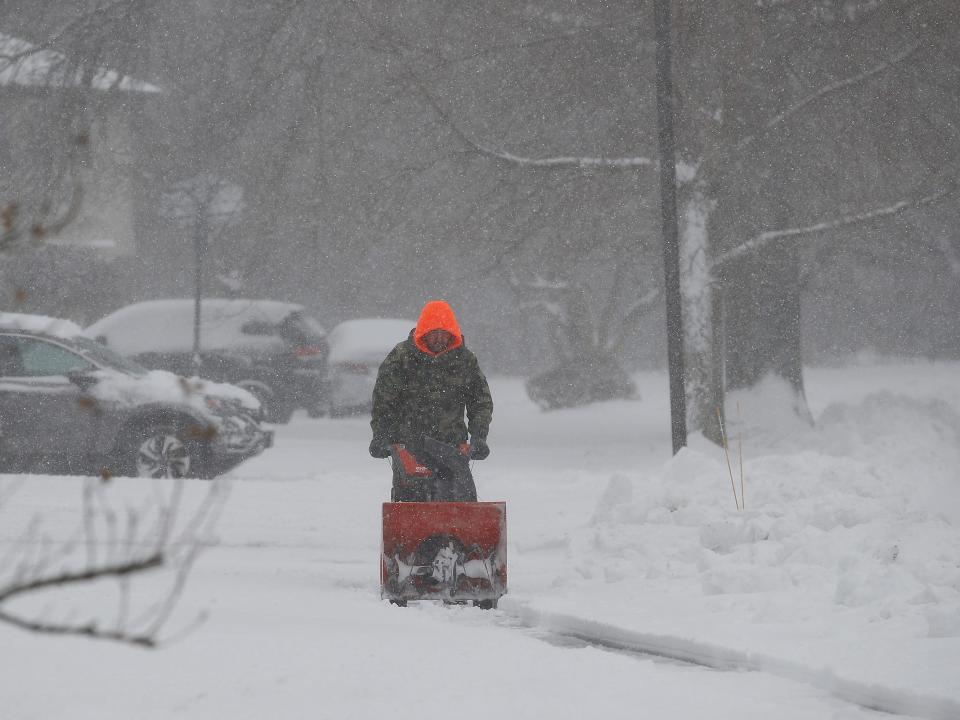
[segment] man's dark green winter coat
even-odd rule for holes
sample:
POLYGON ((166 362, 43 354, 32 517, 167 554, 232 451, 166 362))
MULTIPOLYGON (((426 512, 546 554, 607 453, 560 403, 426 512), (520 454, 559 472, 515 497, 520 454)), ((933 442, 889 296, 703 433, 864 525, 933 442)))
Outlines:
POLYGON ((467 441, 467 434, 474 438, 486 438, 492 418, 493 404, 488 384, 473 353, 466 348, 458 329, 456 335, 459 344, 454 348, 435 355, 420 348, 413 330, 408 339, 398 344, 381 364, 374 390, 371 426, 374 438, 384 443, 417 443, 424 435, 449 444, 459 444, 467 441))

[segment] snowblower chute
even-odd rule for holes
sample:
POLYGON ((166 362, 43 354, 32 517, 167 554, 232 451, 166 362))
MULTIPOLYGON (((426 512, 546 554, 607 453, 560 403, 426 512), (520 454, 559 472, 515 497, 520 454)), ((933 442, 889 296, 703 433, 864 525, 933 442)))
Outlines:
POLYGON ((437 599, 449 602, 473 601, 475 605, 487 608, 496 607, 497 601, 507 590, 506 523, 506 507, 504 502, 392 502, 383 504, 383 524, 381 566, 381 596, 403 606, 410 599, 437 599))

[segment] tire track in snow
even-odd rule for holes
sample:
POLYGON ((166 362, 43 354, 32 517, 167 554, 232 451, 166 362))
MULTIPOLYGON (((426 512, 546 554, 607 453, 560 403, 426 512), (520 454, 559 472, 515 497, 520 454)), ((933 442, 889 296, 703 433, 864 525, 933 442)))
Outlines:
POLYGON ((626 629, 610 624, 566 614, 538 610, 528 602, 503 596, 498 608, 527 628, 621 652, 657 657, 724 671, 752 671, 765 673, 818 688, 836 698, 867 709, 898 715, 908 715, 934 720, 959 720, 960 704, 952 699, 921 694, 841 677, 828 668, 815 668, 766 654, 749 652, 675 636, 644 633, 626 629))

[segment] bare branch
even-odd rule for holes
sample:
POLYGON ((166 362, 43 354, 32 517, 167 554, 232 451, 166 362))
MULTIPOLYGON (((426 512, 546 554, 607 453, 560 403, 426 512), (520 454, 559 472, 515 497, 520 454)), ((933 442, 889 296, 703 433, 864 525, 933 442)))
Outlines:
POLYGON ((406 76, 408 80, 459 140, 478 154, 499 161, 518 166, 539 169, 609 169, 613 170, 656 167, 655 161, 646 157, 609 157, 563 156, 543 158, 533 158, 516 155, 512 153, 487 147, 470 137, 453 119, 433 96, 417 73, 407 69, 406 76))
POLYGON ((730 148, 722 147, 706 155, 698 165, 690 180, 700 176, 703 169, 713 164, 726 161, 733 153, 741 151, 764 137, 806 107, 831 96, 843 90, 860 84, 894 67, 911 56, 921 47, 921 43, 917 42, 910 45, 889 59, 881 62, 869 69, 823 86, 816 90, 765 122, 757 132, 746 135, 730 148))
POLYGON ((893 204, 852 215, 801 227, 762 232, 750 240, 721 254, 711 262, 711 270, 715 270, 731 262, 756 251, 774 241, 794 237, 811 236, 841 227, 865 223, 882 218, 895 216, 907 210, 937 202, 953 192, 955 187, 951 186, 921 198, 904 200, 893 204))
MULTIPOLYGON (((539 158, 517 155, 508 151, 487 146, 475 140, 462 130, 427 89, 417 74, 408 70, 408 77, 435 112, 460 140, 478 154, 502 162, 521 167, 549 170, 564 169, 600 169, 619 170, 657 167, 656 161, 646 156, 598 157, 569 155, 539 158)), ((712 161, 729 156, 731 151, 739 151, 755 142, 808 106, 843 90, 858 85, 906 60, 922 46, 917 41, 884 61, 867 70, 823 86, 800 100, 764 123, 760 131, 743 137, 730 151, 726 149, 703 160, 702 167, 712 161)))
POLYGON ((810 104, 849 87, 859 84, 893 67, 915 53, 921 46, 920 42, 914 43, 892 57, 865 71, 835 82, 827 84, 804 98, 772 118, 763 125, 761 132, 757 135, 749 135, 740 140, 737 144, 736 149, 741 149, 788 119, 810 104))
POLYGON ((0 623, 7 623, 28 631, 52 634, 81 636, 149 647, 159 646, 158 635, 169 619, 183 592, 187 578, 199 554, 209 543, 209 538, 226 498, 226 485, 218 482, 210 486, 185 522, 179 522, 178 516, 186 495, 185 481, 176 479, 168 489, 160 483, 152 483, 146 491, 152 490, 152 500, 141 511, 127 509, 122 528, 117 513, 108 501, 107 492, 98 481, 91 479, 85 483, 75 534, 55 543, 39 531, 42 517, 36 516, 12 547, 14 554, 0 568, 6 570, 6 577, 0 579, 0 623), (43 607, 37 617, 27 617, 22 610, 7 608, 4 604, 15 599, 29 599, 39 592, 77 589, 100 581, 114 581, 118 586, 117 617, 111 622, 104 622, 103 602, 98 603, 88 619, 69 612, 63 617, 50 617, 53 606, 43 607), (146 573, 160 570, 172 576, 166 590, 156 595, 145 595, 146 606, 134 612, 133 593, 135 580, 146 573), (55 561, 61 568, 53 571, 55 561))
POLYGON ((474 147, 480 154, 515 165, 539 169, 566 169, 570 168, 585 169, 626 169, 642 167, 656 167, 656 162, 649 158, 640 156, 636 157, 608 157, 564 156, 541 158, 535 158, 520 156, 504 151, 497 151, 475 143, 474 147))
POLYGON ((155 553, 143 559, 109 565, 105 565, 74 572, 67 571, 53 576, 12 584, 0 589, 0 603, 18 595, 46 588, 89 582, 108 577, 122 577, 162 566, 164 562, 164 557, 162 553, 155 553))
POLYGON ((94 623, 83 625, 49 623, 27 620, 0 610, 0 621, 20 628, 27 631, 45 634, 82 636, 87 638, 107 640, 145 647, 153 647, 157 644, 155 638, 147 634, 133 634, 124 632, 120 630, 102 630, 94 623))

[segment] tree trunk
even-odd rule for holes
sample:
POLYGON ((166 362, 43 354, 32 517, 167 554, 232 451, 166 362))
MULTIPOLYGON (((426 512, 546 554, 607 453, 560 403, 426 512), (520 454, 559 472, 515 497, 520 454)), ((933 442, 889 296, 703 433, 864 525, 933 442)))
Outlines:
POLYGON ((681 219, 681 261, 686 378, 687 422, 690 429, 699 429, 712 438, 716 412, 722 391, 713 372, 714 342, 717 332, 714 326, 714 291, 708 256, 708 223, 713 204, 699 184, 684 203, 681 219))
MULTIPOLYGON (((787 96, 785 60, 778 51, 775 29, 753 4, 742 4, 724 25, 730 36, 724 41, 739 49, 723 59, 731 70, 722 74, 722 123, 720 143, 727 151, 723 160, 714 164, 711 183, 716 199, 716 210, 711 214, 710 235, 713 258, 766 230, 785 226, 791 220, 786 187, 791 172, 778 138, 757 136, 780 98, 787 96)), ((800 325, 800 290, 797 253, 786 243, 776 243, 737 259, 717 271, 722 306, 714 314, 722 316, 722 348, 715 354, 714 377, 724 378, 723 392, 754 387, 771 374, 783 378, 795 393, 795 402, 785 410, 809 419, 803 388, 800 325)))

